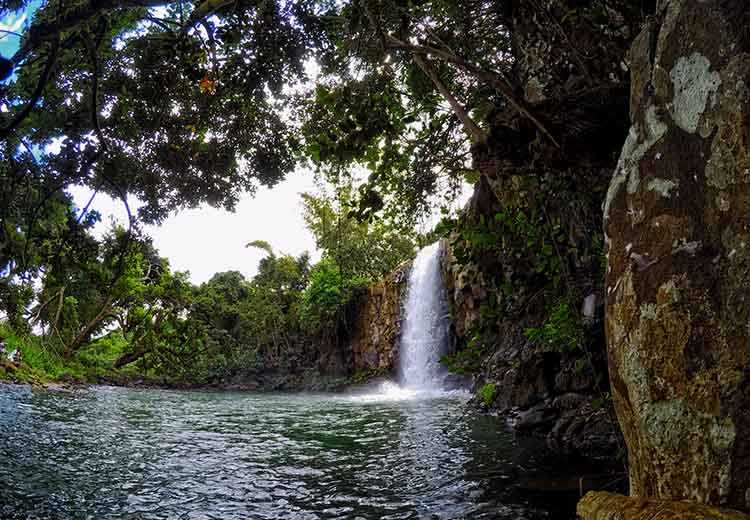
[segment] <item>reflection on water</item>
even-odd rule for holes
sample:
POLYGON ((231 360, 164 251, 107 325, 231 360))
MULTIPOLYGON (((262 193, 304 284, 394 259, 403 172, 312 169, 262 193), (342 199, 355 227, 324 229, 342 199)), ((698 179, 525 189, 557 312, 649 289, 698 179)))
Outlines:
POLYGON ((98 387, 72 394, 35 392, 23 387, 0 387, 0 518, 66 519, 71 518, 193 519, 422 518, 561 518, 546 506, 518 492, 514 483, 534 468, 536 451, 521 448, 496 418, 462 415, 466 396, 460 393, 426 395, 402 390, 394 385, 373 393, 356 395, 258 394, 139 390, 98 387))

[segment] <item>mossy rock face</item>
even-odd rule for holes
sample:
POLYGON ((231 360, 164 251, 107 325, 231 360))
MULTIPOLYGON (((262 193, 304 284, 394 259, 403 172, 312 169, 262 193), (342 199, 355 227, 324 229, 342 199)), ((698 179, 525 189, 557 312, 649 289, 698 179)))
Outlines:
POLYGON ((683 499, 750 510, 750 304, 750 40, 746 28, 748 10, 744 0, 717 2, 674 0, 661 2, 659 12, 635 41, 629 56, 633 79, 631 95, 632 126, 607 195, 604 218, 608 263, 606 281, 607 307, 606 329, 613 399, 628 447, 631 492, 637 496, 676 500, 683 499))
POLYGON ((589 492, 579 502, 577 508, 578 517, 582 520, 650 520, 669 519, 692 520, 750 520, 750 516, 737 511, 727 510, 685 501, 673 501, 653 500, 630 497, 604 492, 589 492))

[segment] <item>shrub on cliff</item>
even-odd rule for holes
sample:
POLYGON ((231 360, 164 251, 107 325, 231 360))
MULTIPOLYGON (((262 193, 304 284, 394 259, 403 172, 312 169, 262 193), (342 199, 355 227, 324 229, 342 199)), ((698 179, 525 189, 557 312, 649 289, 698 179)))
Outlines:
POLYGON ((309 284, 302 294, 301 299, 301 322, 306 329, 314 333, 329 332, 336 332, 338 328, 347 326, 347 308, 354 298, 368 283, 368 279, 360 276, 345 276, 337 264, 328 259, 324 259, 312 269, 309 284))

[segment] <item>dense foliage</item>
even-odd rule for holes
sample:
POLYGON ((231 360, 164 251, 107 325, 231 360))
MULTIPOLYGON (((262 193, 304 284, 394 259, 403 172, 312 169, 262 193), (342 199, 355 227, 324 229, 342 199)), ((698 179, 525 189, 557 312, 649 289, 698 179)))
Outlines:
POLYGON ((266 251, 255 276, 250 281, 237 271, 218 273, 198 287, 190 283, 187 273, 173 272, 165 258, 160 257, 149 240, 116 227, 99 240, 83 229, 78 249, 68 257, 61 253, 44 271, 39 288, 14 281, 7 288, 27 287, 26 300, 12 307, 9 297, 3 303, 8 320, 0 329, 0 341, 6 341, 6 349, 20 349, 23 361, 18 368, 0 359, 0 375, 31 381, 48 379, 111 380, 142 378, 162 383, 195 385, 253 382, 259 374, 305 370, 313 358, 317 345, 343 342, 351 332, 350 316, 362 288, 414 253, 414 240, 406 230, 398 230, 384 221, 372 226, 354 219, 345 208, 323 196, 306 195, 306 217, 324 258, 314 266, 306 253, 297 257, 276 253, 269 244, 258 240, 247 245, 266 251), (388 250, 388 261, 377 267, 372 256, 388 250), (330 237, 330 222, 336 222, 342 231, 335 240, 330 237))

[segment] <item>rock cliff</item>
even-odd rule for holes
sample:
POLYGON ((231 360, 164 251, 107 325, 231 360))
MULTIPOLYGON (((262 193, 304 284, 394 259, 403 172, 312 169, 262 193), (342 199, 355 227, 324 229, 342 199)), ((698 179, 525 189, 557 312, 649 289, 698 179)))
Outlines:
MULTIPOLYGON (((508 416, 517 432, 546 438, 547 444, 553 451, 599 458, 616 458, 620 450, 619 430, 605 398, 608 390, 603 332, 603 300, 601 283, 597 279, 597 259, 588 240, 593 234, 582 232, 576 254, 571 254, 572 246, 560 244, 572 265, 578 262, 586 265, 570 275, 570 283, 576 287, 575 295, 570 295, 564 281, 557 285, 546 275, 534 271, 539 259, 534 256, 519 258, 517 248, 481 250, 460 229, 453 236, 443 265, 458 352, 454 358, 453 369, 473 376, 474 390, 480 393, 483 387, 492 387, 492 396, 481 402, 483 408, 508 416), (572 328, 557 338, 533 340, 528 330, 541 330, 550 320, 550 307, 559 306, 561 300, 570 312, 560 326, 572 328)), ((491 211, 499 212, 508 207, 495 200, 491 211)), ((595 201, 588 206, 589 215, 594 215, 598 209, 595 201)), ((556 210, 550 206, 550 214, 555 216, 556 210)), ((462 218, 471 218, 470 212, 462 218)))
POLYGON ((350 343, 352 358, 352 370, 355 375, 367 376, 391 374, 397 365, 398 355, 398 343, 402 317, 402 301, 406 291, 411 262, 403 264, 383 280, 370 286, 357 303, 356 319, 350 343))
POLYGON ((602 457, 617 457, 619 433, 609 404, 603 329, 603 287, 601 207, 628 125, 628 70, 622 59, 643 17, 643 7, 625 1, 587 2, 550 0, 534 1, 517 0, 505 3, 516 61, 513 67, 525 100, 556 137, 556 145, 529 128, 528 123, 500 103, 487 119, 490 138, 473 149, 474 166, 482 174, 468 208, 458 220, 451 236, 451 253, 445 266, 458 346, 457 368, 473 372, 476 391, 485 388, 485 406, 514 418, 516 429, 545 437, 553 450, 602 457))

